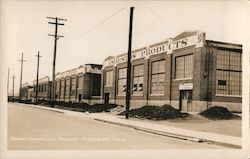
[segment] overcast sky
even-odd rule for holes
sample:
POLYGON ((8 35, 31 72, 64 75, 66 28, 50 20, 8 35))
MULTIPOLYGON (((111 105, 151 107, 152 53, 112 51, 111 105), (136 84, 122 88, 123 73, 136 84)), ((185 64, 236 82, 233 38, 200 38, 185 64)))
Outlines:
MULTIPOLYGON (((28 1, 2 1, 1 10, 1 36, 2 54, 4 54, 5 68, 10 67, 10 76, 16 75, 15 86, 17 92, 19 86, 20 72, 20 65, 21 53, 24 52, 24 59, 28 61, 24 63, 23 79, 23 83, 28 82, 31 84, 36 78, 36 74, 37 60, 35 56, 39 50, 42 57, 40 60, 40 78, 47 75, 51 77, 52 73, 53 52, 54 38, 47 35, 54 34, 54 26, 47 23, 52 20, 46 19, 47 16, 63 18, 67 19, 64 26, 59 26, 58 34, 65 36, 58 40, 56 66, 56 72, 61 72, 70 69, 89 63, 102 64, 105 58, 110 55, 118 55, 127 52, 128 42, 129 10, 130 6, 134 6, 133 38, 132 50, 171 38, 185 31, 190 31, 199 30, 206 33, 206 39, 227 42, 243 44, 248 42, 249 33, 248 14, 247 10, 248 4, 246 0, 238 1, 159 1, 154 2, 146 1, 129 2, 119 1, 49 1, 28 1)), ((10 80, 10 91, 12 87, 12 80, 10 80)))

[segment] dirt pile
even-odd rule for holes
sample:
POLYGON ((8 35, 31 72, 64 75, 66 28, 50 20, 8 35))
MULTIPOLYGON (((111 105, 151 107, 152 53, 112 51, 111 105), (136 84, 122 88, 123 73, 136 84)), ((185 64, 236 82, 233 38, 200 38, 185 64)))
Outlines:
MULTIPOLYGON (((187 116, 186 112, 185 114, 181 113, 178 109, 176 109, 169 105, 164 105, 160 107, 158 106, 144 106, 140 108, 136 109, 132 109, 129 111, 129 115, 132 117, 140 118, 144 119, 157 120, 162 120, 173 119, 187 117, 187 116)), ((125 110, 124 112, 120 113, 120 115, 124 115, 125 114, 125 110)))
POLYGON ((102 104, 98 104, 90 105, 87 103, 75 103, 59 101, 49 102, 51 101, 47 101, 42 104, 44 105, 52 105, 53 103, 53 107, 58 108, 70 110, 82 112, 87 112, 87 111, 91 113, 104 112, 104 111, 109 113, 110 109, 117 107, 117 105, 115 104, 107 104, 109 105, 102 104))
POLYGON ((237 117, 239 117, 233 114, 226 108, 218 106, 213 106, 215 107, 212 107, 206 110, 201 112, 200 115, 201 115, 207 118, 216 120, 225 119, 227 120, 232 119, 237 117))

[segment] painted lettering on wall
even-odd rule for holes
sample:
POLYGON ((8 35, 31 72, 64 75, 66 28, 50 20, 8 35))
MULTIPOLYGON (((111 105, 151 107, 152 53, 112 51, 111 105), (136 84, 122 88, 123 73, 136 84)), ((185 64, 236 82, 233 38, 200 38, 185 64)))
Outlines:
MULTIPOLYGON (((131 56, 131 60, 133 60, 141 58, 147 58, 150 56, 162 53, 171 54, 172 52, 172 51, 180 49, 194 45, 196 45, 196 49, 198 47, 202 47, 204 38, 203 33, 202 33, 200 34, 199 34, 181 39, 176 41, 168 40, 166 42, 159 44, 154 45, 156 46, 150 46, 149 48, 140 50, 141 51, 133 52, 132 52, 131 56)), ((123 54, 118 56, 113 59, 108 60, 104 62, 104 67, 109 66, 113 66, 111 65, 122 63, 127 61, 127 54, 123 54)))

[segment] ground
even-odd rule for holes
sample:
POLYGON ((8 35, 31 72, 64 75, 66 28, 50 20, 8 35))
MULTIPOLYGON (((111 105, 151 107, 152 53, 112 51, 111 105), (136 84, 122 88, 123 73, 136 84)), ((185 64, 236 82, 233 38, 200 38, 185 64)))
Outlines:
POLYGON ((202 115, 196 114, 191 114, 191 116, 187 119, 166 120, 160 121, 147 120, 145 119, 131 118, 129 119, 134 120, 144 122, 160 124, 170 126, 187 129, 212 133, 227 135, 232 136, 241 137, 242 128, 241 127, 242 120, 238 118, 237 119, 225 120, 211 120, 201 116, 202 115))
POLYGON ((8 103, 8 150, 59 150, 67 149, 84 150, 91 150, 95 149, 99 150, 110 149, 225 149, 226 147, 204 143, 195 143, 190 141, 186 141, 163 136, 140 131, 134 129, 100 122, 92 120, 83 116, 72 116, 62 113, 29 107, 14 103, 8 103))

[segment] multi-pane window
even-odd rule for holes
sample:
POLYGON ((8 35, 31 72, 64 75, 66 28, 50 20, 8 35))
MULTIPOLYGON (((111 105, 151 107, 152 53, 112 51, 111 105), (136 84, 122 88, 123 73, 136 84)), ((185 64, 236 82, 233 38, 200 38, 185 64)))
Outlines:
POLYGON ((241 59, 241 53, 225 51, 223 51, 221 50, 217 52, 217 61, 216 80, 216 94, 223 95, 233 95, 240 96, 241 94, 241 82, 242 78, 241 59))
POLYGON ((60 88, 60 83, 59 82, 61 81, 56 81, 56 91, 59 92, 60 88))
POLYGON ((69 93, 69 89, 70 79, 66 79, 65 93, 67 96, 69 93))
POLYGON ((71 78, 71 84, 70 91, 70 95, 74 95, 76 86, 76 78, 74 77, 75 78, 71 78))
POLYGON ((176 57, 175 62, 175 79, 192 78, 193 76, 193 55, 186 55, 184 56, 176 57))
POLYGON ((113 80, 113 71, 107 71, 106 74, 105 82, 105 86, 112 86, 113 80))
POLYGON ((44 91, 47 91, 47 84, 45 84, 44 87, 44 91))
POLYGON ((79 76, 78 81, 78 89, 82 89, 83 87, 83 76, 79 76))
POLYGON ((133 90, 132 88, 133 94, 139 94, 141 95, 143 91, 143 80, 144 70, 144 66, 143 64, 141 65, 134 66, 133 75, 133 90))
POLYGON ((60 92, 61 96, 64 96, 64 80, 60 80, 60 84, 61 88, 60 91, 61 89, 61 94, 60 92))
POLYGON ((126 82, 127 72, 127 68, 120 68, 122 69, 118 69, 118 94, 120 95, 124 95, 126 91, 126 82))
POLYGON ((162 61, 157 61, 152 63, 151 81, 151 94, 164 94, 164 89, 165 73, 165 60, 160 60, 162 61))

